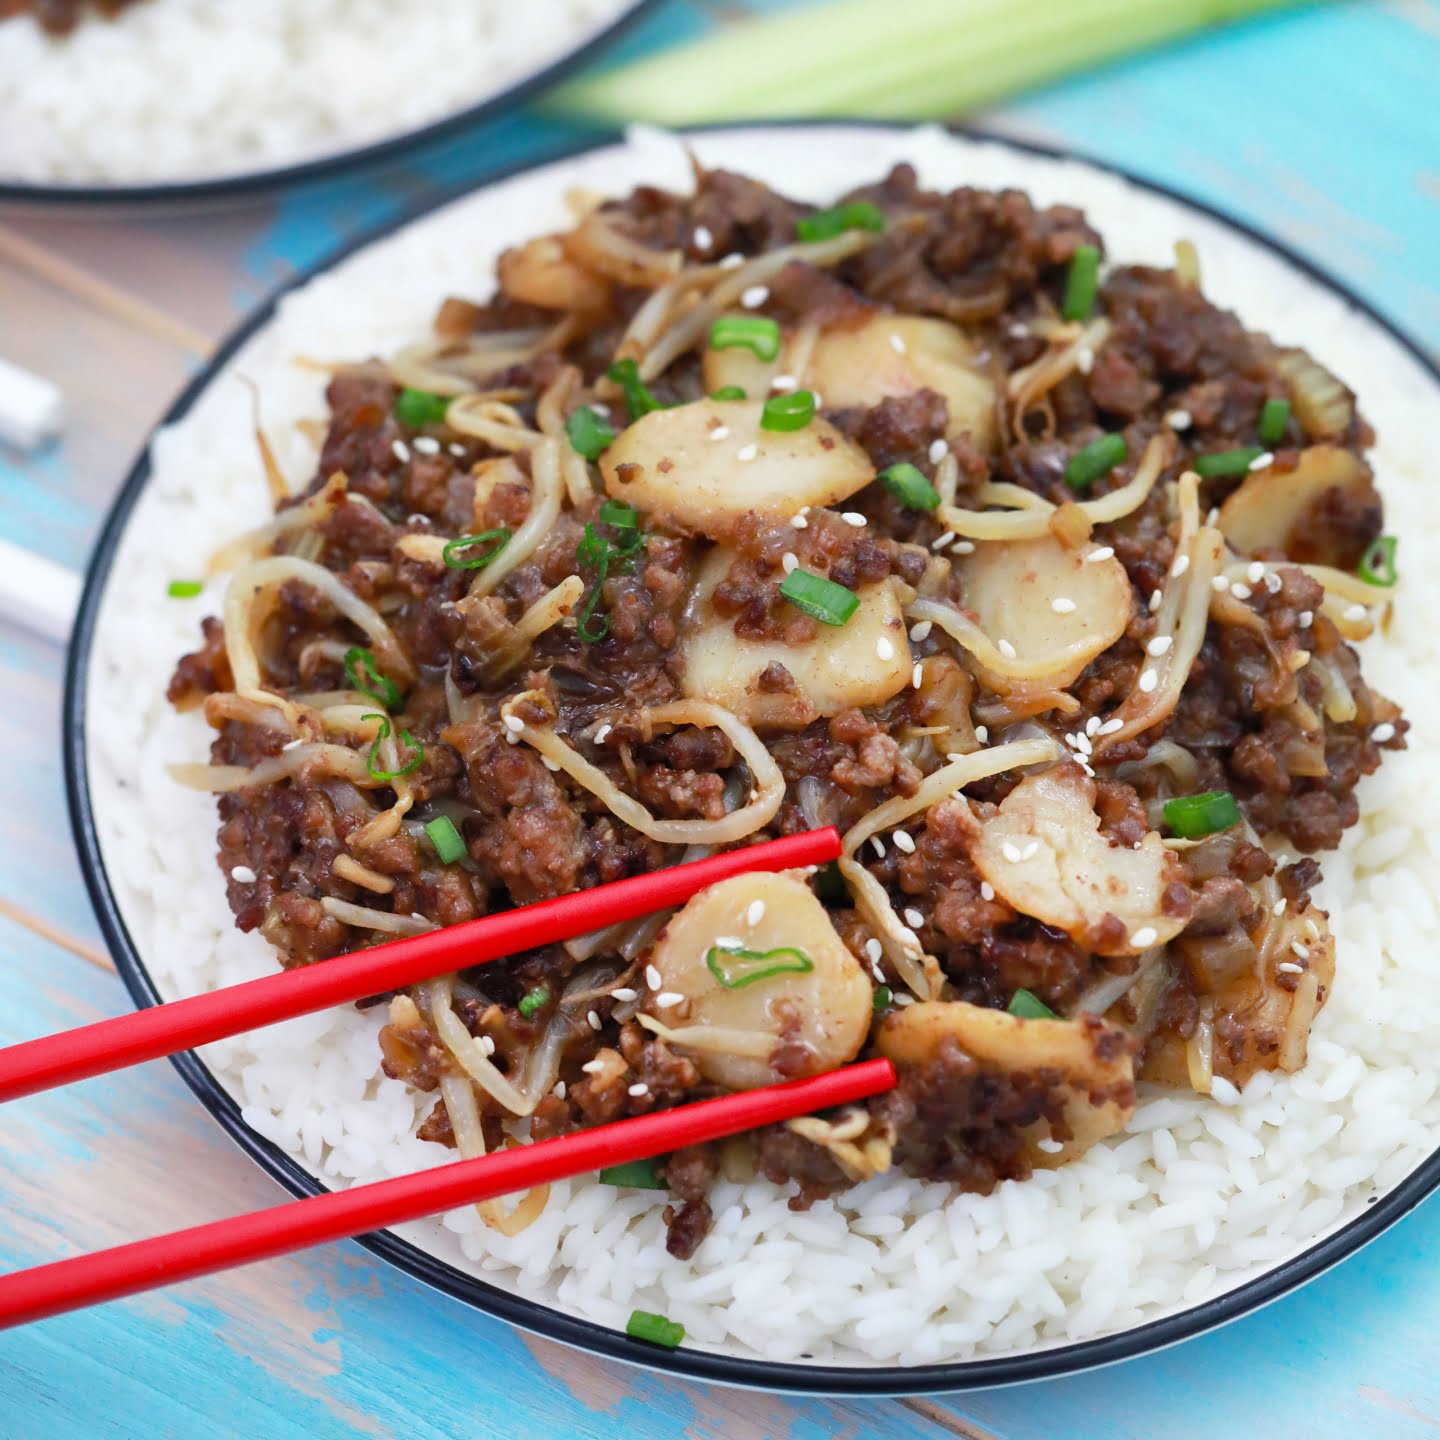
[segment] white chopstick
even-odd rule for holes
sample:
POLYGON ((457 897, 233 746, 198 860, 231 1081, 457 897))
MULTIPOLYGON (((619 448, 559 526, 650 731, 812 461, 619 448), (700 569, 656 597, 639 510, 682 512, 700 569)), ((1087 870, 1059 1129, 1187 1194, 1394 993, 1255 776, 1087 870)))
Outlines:
POLYGON ((16 622, 54 641, 67 643, 73 624, 82 586, 81 576, 66 567, 0 537, 0 618, 16 622))

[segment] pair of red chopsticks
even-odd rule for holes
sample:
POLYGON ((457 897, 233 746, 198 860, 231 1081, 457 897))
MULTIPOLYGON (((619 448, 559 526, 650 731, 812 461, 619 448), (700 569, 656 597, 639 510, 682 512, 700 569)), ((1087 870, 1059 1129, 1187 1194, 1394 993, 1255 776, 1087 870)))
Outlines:
MULTIPOLYGON (((0 1329, 327 1242, 347 1238, 601 1168, 655 1157, 677 1149, 881 1093, 896 1084, 891 1062, 879 1058, 817 1076, 633 1118, 399 1178, 353 1187, 0 1277, 0 1329)), ((0 1102, 340 1004, 354 1001, 682 904, 708 886, 744 873, 785 870, 828 862, 841 852, 837 831, 827 828, 748 847, 222 989, 0 1050, 0 1102)))

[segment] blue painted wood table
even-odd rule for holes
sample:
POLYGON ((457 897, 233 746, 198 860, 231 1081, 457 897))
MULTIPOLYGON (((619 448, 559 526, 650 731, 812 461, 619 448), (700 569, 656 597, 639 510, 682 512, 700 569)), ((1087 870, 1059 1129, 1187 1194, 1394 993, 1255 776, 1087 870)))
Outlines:
MULTIPOLYGON (((858 1402, 793 1401, 680 1384, 569 1353, 463 1308, 343 1245, 0 1336, 0 1437, 389 1437, 745 1437, 1128 1436, 1415 1437, 1439 1431, 1440 1209, 1433 1201, 1334 1274, 1226 1331, 1099 1374, 953 1399, 858 1402)), ((1440 105, 1440 4, 1393 0, 1292 11, 1089 75, 981 118, 996 129, 1075 146, 1196 194, 1272 231, 1345 278, 1431 350, 1440 349, 1440 105)), ((571 138, 564 128, 529 114, 476 128, 393 169, 313 186, 280 199, 186 218, 86 219, 0 214, 0 353, 64 381, 73 418, 64 444, 28 460, 0 451, 0 534, 78 568, 111 495, 149 424, 218 336, 273 284, 356 231, 434 192, 571 138)), ((280 1193, 214 1127, 167 1065, 159 1064, 6 1108, 0 1118, 0 1265, 11 1268, 276 1201, 280 1193)), ((0 821, 0 1044, 123 1010, 128 1002, 102 953, 71 849, 58 768, 59 647, 0 626, 7 797, 0 821)), ((728 22, 744 5, 669 0, 623 43, 633 52, 728 22)))

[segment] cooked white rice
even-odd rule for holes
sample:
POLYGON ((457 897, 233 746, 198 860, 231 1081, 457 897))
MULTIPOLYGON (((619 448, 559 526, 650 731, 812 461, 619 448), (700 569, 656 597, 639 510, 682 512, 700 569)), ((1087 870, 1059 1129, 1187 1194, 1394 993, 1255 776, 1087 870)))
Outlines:
MULTIPOLYGON (((1440 937, 1432 880, 1440 870, 1440 738, 1432 699, 1440 690, 1440 567, 1426 563, 1428 544, 1440 545, 1440 508, 1424 500, 1425 406, 1434 414, 1435 384, 1384 332, 1275 256, 1216 222, 1091 169, 943 136, 837 127, 707 135, 691 142, 703 161, 749 171, 799 196, 822 202, 905 157, 930 185, 1023 186, 1039 200, 1084 204, 1118 259, 1168 263, 1177 236, 1197 242, 1207 292, 1288 341, 1302 343, 1355 384, 1380 438, 1374 457, 1405 579, 1394 627, 1365 657, 1371 681, 1403 704, 1414 725, 1410 747, 1360 790, 1364 818, 1323 866, 1339 958, 1333 996, 1317 1022, 1306 1069, 1294 1077, 1263 1074, 1222 1103, 1147 1087, 1128 1129, 1068 1166, 980 1197, 899 1176, 876 1179, 798 1215, 770 1183, 719 1186, 716 1227, 689 1263, 666 1256, 661 1197, 582 1180, 556 1186, 542 1219, 515 1239, 496 1236, 468 1210, 402 1232, 452 1265, 570 1313, 619 1326, 636 1306, 683 1321, 690 1345, 779 1360, 907 1364, 1015 1353, 1123 1329, 1197 1303, 1291 1257, 1397 1184, 1440 1142, 1434 1056, 1440 1001, 1432 973, 1440 937)), ((564 222, 562 192, 576 183, 621 193, 640 180, 684 187, 689 161, 671 138, 644 133, 628 144, 516 178, 430 216, 291 296, 181 423, 156 437, 153 480, 131 523, 108 586, 91 669, 89 716, 93 792, 108 870, 133 938, 162 991, 173 997, 271 972, 276 962, 263 940, 234 931, 215 864, 213 798, 182 790, 165 775, 167 761, 205 757, 209 734, 198 716, 176 717, 162 698, 168 673, 219 594, 182 602, 165 597, 167 579, 198 575, 211 548, 267 514, 242 373, 260 384, 267 425, 295 479, 310 475, 314 452, 289 423, 321 412, 321 378, 290 363, 295 356, 346 357, 389 351, 422 332, 441 296, 482 291, 501 247, 564 222)), ((380 1075, 375 1035, 382 1017, 340 1010, 211 1047, 205 1060, 242 1103, 246 1121, 336 1188, 444 1161, 451 1153, 412 1136, 431 1101, 380 1075)))
POLYGON ((406 133, 494 96, 581 45, 627 8, 627 0, 432 0, 420 6, 373 0, 150 0, 107 20, 91 13, 69 37, 50 37, 28 16, 0 24, 0 181, 41 184, 142 184, 206 179, 289 166, 406 133))

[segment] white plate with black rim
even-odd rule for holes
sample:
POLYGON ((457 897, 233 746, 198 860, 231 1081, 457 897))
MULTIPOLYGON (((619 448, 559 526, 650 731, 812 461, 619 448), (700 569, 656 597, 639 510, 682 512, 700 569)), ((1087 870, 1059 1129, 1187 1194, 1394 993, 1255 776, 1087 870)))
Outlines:
MULTIPOLYGON (((537 1333, 609 1356, 697 1378, 784 1390, 876 1393, 935 1392, 1054 1376, 1152 1351, 1245 1314, 1325 1271, 1402 1217, 1440 1181, 1440 1103, 1425 1035, 1440 1013, 1422 967, 1436 919, 1414 877, 1437 862, 1424 828, 1440 796, 1427 764, 1440 742, 1422 704, 1440 661, 1420 618, 1440 607, 1440 592, 1412 566, 1390 636, 1367 651, 1367 672, 1410 713, 1412 747, 1360 791, 1365 821, 1337 857, 1324 894, 1339 937, 1336 993, 1321 1015, 1306 1072, 1264 1086, 1267 1109, 1189 1100, 1183 1117, 1165 1111, 1166 1093, 1145 1091, 1133 1128, 1097 1149, 1096 1164, 1134 1182, 1107 1192, 1097 1171, 1072 1216, 1058 1181, 1012 1183, 988 1199, 947 1194, 904 1228, 926 1240, 898 1263, 888 1247, 851 1307, 855 1325, 909 1303, 933 1306, 932 1339, 912 1338, 895 1352, 832 1335, 810 1355, 767 1356, 753 1340, 717 1332, 669 1352, 626 1337, 617 1301, 588 1288, 571 1267, 531 1276, 464 1250, 457 1232, 437 1220, 361 1239, 374 1254, 459 1299, 537 1333), (1005 1292, 957 1285, 947 1300, 925 1290, 930 1272, 996 1277, 1038 1255, 1026 1226, 1101 1223, 1035 1263, 1025 1282, 1049 1293, 1036 1318, 1005 1328, 1005 1292), (1226 1168, 1216 1201, 1197 1202, 1174 1163, 1214 1164, 1226 1168), (1251 1236, 1225 1228, 1252 1211, 1266 1222, 1251 1236)), ((648 131, 507 173, 361 239, 254 313, 178 399, 111 510, 91 565, 68 667, 65 752, 73 822, 88 884, 109 943, 137 1005, 151 1005, 198 984, 176 955, 209 944, 219 952, 210 984, 253 974, 255 951, 236 958, 213 847, 215 818, 207 796, 156 813, 134 799, 159 787, 181 736, 163 701, 164 681, 203 612, 156 606, 166 576, 192 572, 210 544, 265 513, 251 455, 232 480, 204 458, 249 445, 248 377, 258 384, 270 433, 318 409, 322 379, 289 363, 298 354, 340 357, 392 348, 422 333, 444 293, 484 294, 498 249, 566 224, 565 193, 577 186, 620 195, 639 182, 685 188, 690 158, 674 138, 648 131), (204 889, 204 923, 173 919, 195 889, 204 889)), ((1372 458, 1391 521, 1413 551, 1427 522, 1417 471, 1440 377, 1426 356, 1352 294, 1273 241, 1197 203, 1090 162, 1015 143, 924 129, 839 122, 718 128, 683 137, 703 163, 742 171, 822 204, 907 159, 930 186, 1020 187, 1044 203, 1081 203, 1119 262, 1170 264, 1176 238, 1197 245, 1208 295, 1239 310, 1247 325, 1304 346, 1353 385, 1379 436, 1372 458)), ((177 1057, 179 1071, 223 1128, 282 1185, 299 1196, 346 1183, 320 1144, 308 1147, 264 1116, 231 1051, 177 1057)), ((283 459, 303 465, 305 440, 283 459)))

